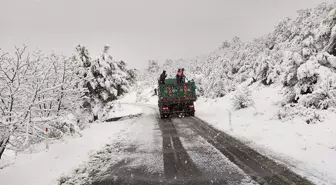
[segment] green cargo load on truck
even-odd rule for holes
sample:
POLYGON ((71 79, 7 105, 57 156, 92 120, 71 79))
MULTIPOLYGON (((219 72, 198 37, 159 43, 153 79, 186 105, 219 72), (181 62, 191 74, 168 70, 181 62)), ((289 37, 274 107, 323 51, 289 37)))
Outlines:
POLYGON ((170 117, 168 116, 182 114, 188 116, 195 116, 195 110, 194 103, 197 99, 196 92, 196 86, 194 81, 190 81, 183 83, 177 83, 176 78, 169 78, 165 80, 165 84, 159 84, 158 91, 158 105, 161 118, 170 117))

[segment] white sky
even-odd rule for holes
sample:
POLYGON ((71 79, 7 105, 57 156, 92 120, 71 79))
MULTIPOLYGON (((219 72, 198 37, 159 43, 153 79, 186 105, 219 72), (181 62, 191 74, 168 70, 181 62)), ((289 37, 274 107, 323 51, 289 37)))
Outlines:
POLYGON ((311 8, 323 2, 334 2, 334 0, 165 0, 44 0, 0 0, 0 48, 7 51, 12 51, 14 45, 27 44, 30 49, 40 48, 46 52, 55 51, 59 53, 69 54, 74 52, 74 48, 78 44, 86 45, 93 56, 98 55, 106 43, 110 45, 112 54, 115 58, 125 60, 130 67, 145 68, 149 59, 181 58, 195 56, 213 51, 225 40, 229 40, 236 35, 245 41, 271 32, 281 18, 295 16, 298 9, 311 8))

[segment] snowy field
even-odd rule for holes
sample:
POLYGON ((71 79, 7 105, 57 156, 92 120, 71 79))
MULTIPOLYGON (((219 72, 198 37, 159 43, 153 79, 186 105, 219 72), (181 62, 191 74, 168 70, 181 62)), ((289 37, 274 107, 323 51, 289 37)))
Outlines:
MULTIPOLYGON (((89 159, 90 154, 116 139, 118 133, 129 128, 134 119, 132 119, 114 122, 97 122, 81 132, 82 136, 67 136, 60 140, 50 142, 48 151, 46 148, 45 142, 31 147, 29 151, 25 151, 16 155, 11 150, 6 150, 0 164, 4 168, 0 170, 0 185, 38 185, 57 184, 57 179, 63 174, 69 173, 81 164, 89 159)), ((130 108, 130 106, 122 105, 111 111, 110 116, 114 117, 140 113, 142 108, 136 107, 130 108)))
MULTIPOLYGON (((314 182, 318 184, 336 184, 336 163, 335 159, 336 153, 336 125, 333 120, 336 120, 336 114, 331 112, 321 112, 324 117, 324 122, 315 124, 307 124, 302 117, 298 117, 290 121, 282 121, 277 118, 277 113, 280 107, 279 102, 283 96, 279 93, 279 89, 275 87, 271 87, 259 88, 253 85, 252 98, 254 102, 254 107, 244 109, 236 111, 232 111, 231 100, 232 95, 228 95, 222 98, 213 99, 201 98, 195 102, 196 116, 208 122, 218 129, 237 137, 244 141, 249 145, 255 148, 260 152, 268 155, 280 162, 285 164, 298 173, 307 177, 314 182), (231 111, 231 125, 229 119, 229 114, 231 111)), ((152 96, 142 99, 148 99, 148 104, 155 106, 157 102, 157 96, 152 96)), ((128 94, 128 101, 136 100, 130 97, 132 94, 128 94)))
POLYGON ((249 108, 236 111, 231 111, 231 125, 229 119, 229 114, 231 107, 230 95, 219 99, 199 99, 196 103, 196 116, 208 122, 217 128, 226 132, 245 141, 250 145, 257 149, 262 153, 269 155, 293 168, 295 171, 308 177, 319 184, 323 183, 332 184, 336 184, 336 163, 335 159, 336 153, 336 125, 334 121, 336 118, 336 114, 324 112, 325 116, 325 120, 321 123, 313 124, 307 124, 299 117, 290 121, 282 121, 276 119, 276 115, 279 108, 278 102, 281 98, 277 88, 268 87, 260 90, 256 90, 252 92, 252 96, 255 103, 255 108, 249 108))

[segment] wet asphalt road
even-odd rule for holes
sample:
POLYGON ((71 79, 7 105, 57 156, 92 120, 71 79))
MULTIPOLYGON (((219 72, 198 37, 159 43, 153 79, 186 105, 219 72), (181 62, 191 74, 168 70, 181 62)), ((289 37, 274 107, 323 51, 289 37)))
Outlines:
POLYGON ((211 127, 206 123, 194 117, 163 119, 159 119, 157 113, 150 111, 138 118, 128 131, 123 134, 123 138, 109 150, 101 151, 105 155, 109 155, 108 159, 104 159, 104 168, 100 167, 90 174, 93 181, 87 184, 100 185, 111 185, 115 184, 130 185, 150 184, 154 185, 167 184, 200 184, 204 185, 213 184, 227 185, 250 184, 267 184, 271 185, 294 184, 306 185, 311 184, 310 182, 255 151, 237 140, 211 127))

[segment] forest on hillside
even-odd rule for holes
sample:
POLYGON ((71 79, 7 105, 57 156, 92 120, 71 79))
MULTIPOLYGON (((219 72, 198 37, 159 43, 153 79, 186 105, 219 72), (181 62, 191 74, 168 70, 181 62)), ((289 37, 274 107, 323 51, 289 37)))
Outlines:
POLYGON ((47 54, 40 50, 31 52, 26 45, 20 48, 16 47, 13 53, 0 50, 0 158, 6 147, 10 148, 17 151, 22 150, 28 147, 32 144, 39 143, 45 139, 45 128, 47 124, 50 131, 48 137, 57 139, 70 132, 78 132, 86 127, 92 122, 103 116, 106 112, 105 108, 108 103, 128 92, 136 80, 137 70, 127 69, 126 62, 114 60, 109 51, 109 46, 105 46, 101 54, 96 59, 92 59, 88 51, 84 46, 78 45, 75 49, 73 56, 64 56, 53 53, 47 54))
POLYGON ((335 73, 336 65, 335 49, 336 35, 336 12, 334 4, 322 3, 315 8, 309 9, 299 10, 296 19, 286 18, 280 21, 275 27, 273 32, 249 42, 242 42, 237 36, 230 41, 224 41, 220 47, 215 51, 209 54, 188 59, 170 60, 160 61, 150 60, 146 71, 141 78, 153 85, 157 79, 152 76, 158 77, 162 70, 166 70, 169 75, 174 78, 177 68, 185 68, 188 79, 194 79, 197 84, 199 96, 210 98, 215 98, 222 97, 231 92, 236 90, 238 84, 245 83, 249 85, 255 82, 260 82, 265 86, 273 84, 282 86, 284 91, 284 99, 283 105, 295 103, 307 107, 322 109, 336 106, 336 96, 335 92, 336 84, 336 77, 335 73))

